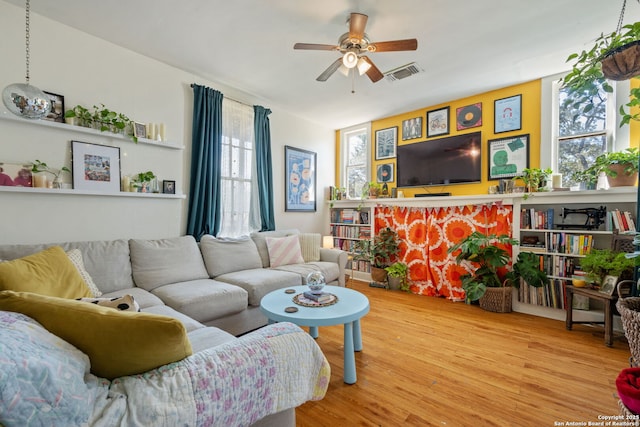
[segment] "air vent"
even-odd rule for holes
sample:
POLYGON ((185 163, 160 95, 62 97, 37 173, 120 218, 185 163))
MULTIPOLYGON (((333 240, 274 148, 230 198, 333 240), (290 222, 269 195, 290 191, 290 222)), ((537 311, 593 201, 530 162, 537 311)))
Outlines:
POLYGON ((386 80, 390 82, 394 82, 408 77, 415 74, 420 73, 425 71, 414 62, 402 66, 384 73, 386 80))

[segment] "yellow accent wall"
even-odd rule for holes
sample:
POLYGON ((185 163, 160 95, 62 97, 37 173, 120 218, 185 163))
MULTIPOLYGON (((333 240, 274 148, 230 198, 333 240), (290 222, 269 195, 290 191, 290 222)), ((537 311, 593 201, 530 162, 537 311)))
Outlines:
MULTIPOLYGON (((386 163, 394 163, 394 171, 398 171, 395 165, 395 159, 375 160, 375 131, 398 126, 398 145, 401 145, 480 131, 482 132, 482 182, 473 184, 464 184, 418 187, 408 187, 400 188, 403 192, 405 197, 412 197, 417 193, 429 193, 450 192, 454 195, 468 195, 487 194, 489 185, 498 185, 498 180, 488 181, 488 140, 525 134, 529 134, 530 142, 529 167, 539 167, 540 148, 541 81, 537 80, 516 85, 445 103, 431 106, 378 120, 372 122, 372 179, 375 180, 375 174, 378 165, 386 163), (522 130, 494 134, 494 100, 510 97, 516 95, 522 95, 522 130), (426 115, 428 111, 440 109, 449 106, 449 134, 436 137, 426 138, 426 115), (482 103, 482 126, 456 131, 456 109, 477 103, 482 103), (402 121, 422 116, 422 137, 402 142, 402 121)), ((395 187, 396 183, 394 176, 394 182, 390 183, 389 190, 395 187)), ((339 146, 339 132, 336 139, 337 146, 339 146)))

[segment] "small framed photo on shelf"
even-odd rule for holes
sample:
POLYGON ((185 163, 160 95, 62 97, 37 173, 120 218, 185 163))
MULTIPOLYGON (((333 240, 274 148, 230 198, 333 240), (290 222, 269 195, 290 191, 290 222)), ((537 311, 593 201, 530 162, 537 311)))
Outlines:
POLYGON ((615 276, 607 275, 604 279, 600 288, 599 292, 606 294, 610 296, 613 295, 614 292, 616 288, 617 280, 618 278, 615 276))
POLYGON ((428 111, 426 115, 427 121, 427 137, 431 137, 449 134, 449 112, 450 108, 448 106, 436 110, 428 111))
POLYGON ((489 164, 488 173, 488 179, 493 180, 511 178, 522 175, 523 170, 529 167, 529 134, 511 137, 489 140, 488 145, 489 156, 488 157, 489 164))
POLYGON ((375 145, 375 159, 378 160, 392 158, 396 158, 397 134, 398 127, 392 127, 385 129, 377 130, 375 134, 376 138, 375 145))
POLYGON ((51 108, 49 113, 43 118, 46 120, 53 121, 61 123, 65 123, 64 116, 65 112, 64 101, 64 96, 46 91, 42 91, 50 98, 51 108))
POLYGON ((121 188, 120 163, 120 148, 78 141, 71 141, 72 149, 72 165, 73 183, 74 189, 81 190, 89 190, 108 193, 119 193, 121 188))
POLYGON ((516 95, 514 96, 495 100, 494 104, 494 133, 499 133, 520 130, 522 127, 521 118, 522 110, 522 95, 516 95))
POLYGON ((33 165, 31 164, 18 164, 14 163, 0 162, 0 186, 33 187, 33 179, 31 169, 33 165))
POLYGON ((146 128, 146 124, 138 122, 133 122, 133 128, 134 136, 137 138, 146 138, 147 136, 146 128))
POLYGON ((404 120, 402 123, 402 141, 407 140, 414 139, 422 137, 422 117, 418 117, 410 119, 404 120))
POLYGON ((163 185, 162 192, 165 194, 175 194, 175 181, 171 180, 163 180, 163 185))

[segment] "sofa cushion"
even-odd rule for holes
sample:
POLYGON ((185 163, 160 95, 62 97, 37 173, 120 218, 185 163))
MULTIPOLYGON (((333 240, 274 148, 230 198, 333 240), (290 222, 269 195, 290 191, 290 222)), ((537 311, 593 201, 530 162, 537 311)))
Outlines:
POLYGON ((71 298, 92 297, 92 293, 62 248, 58 246, 54 246, 37 253, 11 261, 0 263, 0 290, 11 290, 36 293, 64 298, 71 298))
POLYGON ((278 270, 295 273, 301 276, 302 280, 302 284, 306 285, 307 281, 306 279, 309 274, 316 271, 320 271, 323 275, 327 284, 338 280, 339 276, 339 268, 337 264, 329 262, 314 262, 310 263, 286 265, 275 268, 278 270))
POLYGON ((190 317, 182 313, 181 313, 170 307, 165 305, 157 305, 146 308, 141 311, 152 314, 157 315, 170 317, 179 320, 184 326, 187 333, 189 333, 198 329, 206 327, 205 325, 190 317))
POLYGON ((164 302, 159 298, 151 293, 141 288, 133 287, 134 288, 129 288, 118 291, 103 294, 102 297, 109 298, 116 297, 120 297, 126 295, 132 295, 135 299, 141 309, 144 309, 153 306, 163 306, 164 302))
POLYGON ((301 250, 304 262, 315 262, 320 261, 321 235, 318 233, 300 233, 298 237, 300 242, 301 250))
POLYGON ((131 261, 133 277, 136 285, 149 291, 166 284, 192 280, 209 278, 198 246, 193 236, 183 236, 174 238, 153 240, 142 240, 134 239, 130 240, 131 261))
POLYGON ((302 280, 299 274, 273 269, 266 269, 260 268, 258 269, 246 270, 230 273, 217 277, 216 280, 232 284, 240 287, 248 292, 248 301, 250 306, 259 306, 263 296, 272 291, 278 289, 291 286, 298 286, 302 284, 302 280))
POLYGON ((169 317, 140 312, 119 311, 79 301, 24 292, 2 291, 0 295, 0 310, 20 312, 36 320, 48 330, 88 355, 91 362, 91 372, 100 377, 111 379, 122 376, 142 373, 157 367, 180 360, 192 354, 191 348, 184 325, 179 321, 169 317))
POLYGON ((270 262, 268 250, 266 242, 266 237, 284 237, 299 234, 299 231, 295 229, 290 229, 288 230, 279 230, 259 232, 254 232, 250 235, 256 246, 261 259, 263 269, 264 268, 270 268, 270 262))
POLYGON ((21 426, 34 425, 50 426, 73 425, 86 425, 94 404, 95 392, 88 386, 89 358, 71 345, 48 331, 32 319, 20 313, 0 311, 0 358, 2 367, 0 371, 0 424, 21 426))
POLYGON ((294 235, 280 238, 272 237, 267 237, 266 241, 269 254, 270 263, 270 267, 275 267, 292 264, 305 263, 302 255, 298 236, 294 235))
POLYGON ((156 288, 153 293, 163 300, 165 304, 180 312, 185 314, 200 322, 206 323, 212 320, 245 310, 248 305, 248 294, 244 289, 220 281, 209 279, 198 280, 171 284, 156 288))
POLYGON ((82 257, 82 252, 78 249, 73 249, 66 252, 67 255, 90 290, 93 297, 98 297, 102 295, 102 292, 98 288, 94 282, 92 278, 86 270, 82 257))
POLYGON ((237 340, 237 338, 221 329, 214 327, 203 327, 190 332, 188 335, 194 353, 214 347, 237 340))
POLYGON ((209 235, 203 235, 200 241, 200 247, 208 273, 213 278, 227 273, 250 269, 261 268, 261 260, 256 246, 252 239, 248 237, 232 238, 219 238, 209 235))

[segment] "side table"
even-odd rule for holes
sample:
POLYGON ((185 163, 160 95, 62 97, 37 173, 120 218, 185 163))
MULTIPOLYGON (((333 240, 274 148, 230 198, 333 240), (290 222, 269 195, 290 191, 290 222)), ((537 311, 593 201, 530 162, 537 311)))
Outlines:
POLYGON ((607 346, 613 347, 613 314, 615 311, 615 305, 618 298, 617 295, 611 295, 587 288, 576 287, 568 284, 566 288, 567 305, 566 312, 566 329, 571 330, 573 324, 604 324, 604 341, 607 346), (604 306, 604 322, 586 321, 573 321, 573 294, 586 296, 590 299, 602 301, 604 306))

